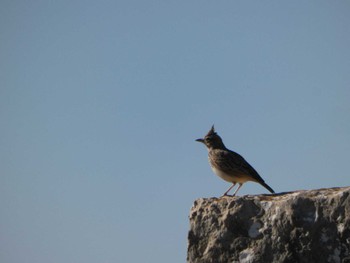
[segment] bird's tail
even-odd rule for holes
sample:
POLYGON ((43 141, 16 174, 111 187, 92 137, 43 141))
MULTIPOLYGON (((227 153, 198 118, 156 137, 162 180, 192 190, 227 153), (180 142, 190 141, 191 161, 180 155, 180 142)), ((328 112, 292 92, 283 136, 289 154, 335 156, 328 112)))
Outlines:
POLYGON ((263 186, 272 193, 275 193, 273 189, 268 185, 264 182, 260 182, 261 185, 263 186))

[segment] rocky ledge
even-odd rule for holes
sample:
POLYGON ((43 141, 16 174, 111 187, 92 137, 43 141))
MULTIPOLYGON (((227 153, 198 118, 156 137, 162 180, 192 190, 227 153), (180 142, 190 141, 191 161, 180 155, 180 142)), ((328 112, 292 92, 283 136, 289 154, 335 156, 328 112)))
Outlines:
POLYGON ((264 262, 303 262, 308 263, 319 262, 350 263, 350 187, 289 192, 271 195, 251 195, 239 197, 202 198, 195 201, 190 213, 190 230, 188 236, 188 246, 187 263, 218 263, 239 262, 243 263, 264 262))

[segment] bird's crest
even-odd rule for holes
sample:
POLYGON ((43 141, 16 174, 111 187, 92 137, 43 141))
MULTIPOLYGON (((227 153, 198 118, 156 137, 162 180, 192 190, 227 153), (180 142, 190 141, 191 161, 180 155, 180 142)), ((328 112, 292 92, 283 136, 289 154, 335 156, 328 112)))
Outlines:
POLYGON ((206 136, 212 136, 217 134, 215 131, 214 125, 212 125, 211 129, 209 131, 206 136))

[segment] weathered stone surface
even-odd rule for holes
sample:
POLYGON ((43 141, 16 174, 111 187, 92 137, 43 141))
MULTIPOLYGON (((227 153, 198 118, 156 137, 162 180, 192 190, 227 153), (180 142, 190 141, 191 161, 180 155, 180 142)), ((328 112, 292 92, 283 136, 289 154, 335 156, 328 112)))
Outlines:
POLYGON ((190 230, 188 236, 188 249, 187 262, 192 263, 217 263, 240 262, 244 263, 263 262, 297 262, 318 263, 323 262, 350 263, 350 187, 344 188, 334 188, 291 192, 272 195, 265 195, 200 199, 195 201, 190 213, 190 230))

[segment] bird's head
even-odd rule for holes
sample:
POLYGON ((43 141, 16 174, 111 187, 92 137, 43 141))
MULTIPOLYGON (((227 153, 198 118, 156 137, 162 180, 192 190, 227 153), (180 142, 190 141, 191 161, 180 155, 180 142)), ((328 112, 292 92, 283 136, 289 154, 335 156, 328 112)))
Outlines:
POLYGON ((222 140, 220 136, 215 132, 214 125, 213 125, 207 134, 204 138, 197 139, 196 141, 205 144, 208 149, 225 149, 225 147, 222 140))

